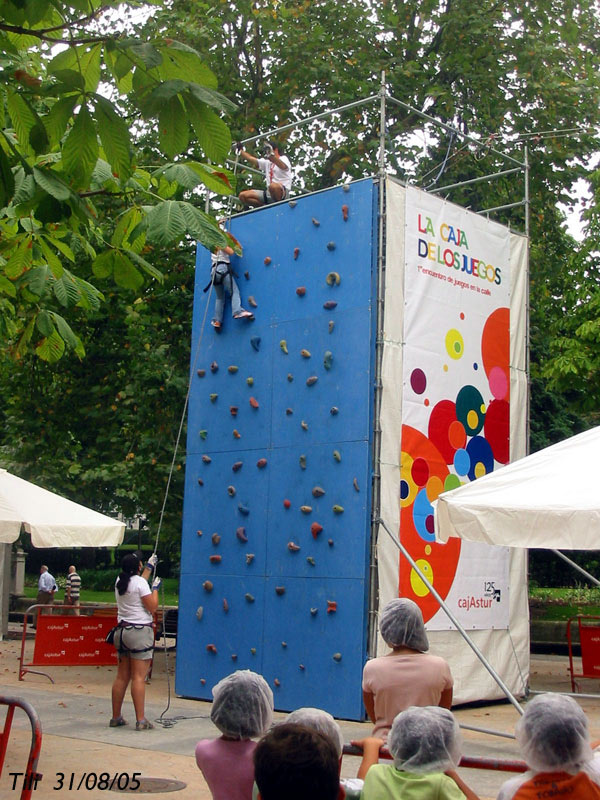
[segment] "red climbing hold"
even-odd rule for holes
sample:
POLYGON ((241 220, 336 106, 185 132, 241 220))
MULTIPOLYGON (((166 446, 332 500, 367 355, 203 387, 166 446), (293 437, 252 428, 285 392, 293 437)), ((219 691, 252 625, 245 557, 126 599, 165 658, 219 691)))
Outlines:
POLYGON ((258 460, 256 465, 259 469, 263 469, 267 464, 267 460, 266 458, 262 458, 258 460))
POLYGON ((323 528, 323 526, 316 522, 311 523, 311 533, 314 539, 317 539, 318 535, 322 532, 323 528))
POLYGON ((301 297, 305 296, 306 292, 306 287, 304 286, 299 286, 296 290, 296 294, 301 297))
POLYGON ((200 369, 196 371, 199 378, 203 378, 205 375, 205 371, 204 369, 200 369))
POLYGON ((268 266, 271 262, 272 261, 271 257, 267 256, 264 260, 264 264, 268 266))
POLYGON ((237 416, 238 411, 238 407, 236 406, 230 406, 230 414, 235 417, 236 416, 237 416))
POLYGON ((345 203, 341 208, 343 217, 343 220, 346 221, 348 220, 349 211, 348 207, 345 203))
POLYGON ((232 471, 236 472, 240 470, 243 464, 242 460, 237 462, 235 462, 232 466, 232 471))
POLYGON ((284 508, 289 509, 291 506, 291 502, 289 499, 285 499, 284 498, 283 503, 284 508))
POLYGON ((250 406, 254 409, 258 409, 259 408, 259 404, 257 400, 253 397, 251 397, 249 398, 249 402, 250 406))
POLYGON ((210 562, 216 564, 221 562, 222 560, 222 556, 220 555, 211 555, 209 558, 210 562))
POLYGON ((234 438, 239 439, 241 438, 241 435, 237 429, 235 429, 234 428, 233 433, 234 438))
POLYGON ((206 647, 207 652, 214 653, 212 654, 217 654, 217 649, 215 645, 213 644, 208 644, 206 647))
POLYGON ((326 301, 323 305, 323 308, 329 310, 334 308, 337 306, 337 302, 332 300, 328 300, 330 301, 326 301))
POLYGON ((327 614, 334 613, 337 611, 337 601, 332 601, 328 600, 327 603, 327 614))
POLYGON ((294 260, 297 260, 298 257, 300 252, 300 248, 299 247, 295 247, 297 248, 294 248, 294 260))

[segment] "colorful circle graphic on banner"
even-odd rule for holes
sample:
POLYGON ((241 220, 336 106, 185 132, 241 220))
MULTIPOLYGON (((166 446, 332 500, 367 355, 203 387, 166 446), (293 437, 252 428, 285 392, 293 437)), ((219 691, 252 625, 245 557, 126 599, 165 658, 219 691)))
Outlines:
POLYGON ((421 490, 417 495, 413 507, 413 522, 416 530, 420 537, 426 542, 435 542, 433 508, 428 498, 426 490, 421 490))
POLYGON ((484 434, 492 449, 496 461, 502 464, 508 463, 509 459, 509 432, 510 420, 509 415, 510 411, 509 407, 509 403, 504 400, 493 400, 488 407, 484 427, 484 434))
POLYGON ((481 394, 478 389, 470 385, 466 385, 459 392, 456 401, 456 417, 462 424, 467 435, 474 436, 478 434, 483 427, 485 420, 485 405, 481 394))
MULTIPOLYGON (((492 372, 496 367, 504 373, 505 386, 508 392, 509 378, 510 348, 509 344, 510 330, 510 313, 508 308, 500 308, 493 312, 487 319, 483 329, 481 340, 482 361, 488 380, 492 381, 492 372)), ((497 396, 490 384, 493 396, 499 399, 504 399, 507 395, 497 396)), ((498 388, 499 380, 495 372, 494 385, 498 388)))
MULTIPOLYGON (((417 597, 422 598, 429 594, 429 589, 415 570, 411 568, 410 579, 411 588, 417 597)), ((434 585, 434 575, 430 562, 424 559, 420 559, 415 562, 418 567, 431 585, 434 585)))
POLYGON ((466 450, 470 460, 470 464, 468 476, 471 481, 493 471, 494 467, 494 458, 491 446, 485 438, 477 436, 469 441, 466 450))
POLYGON ((446 334, 445 341, 445 345, 447 353, 452 359, 457 360, 461 358, 464 352, 464 341, 460 332, 455 329, 450 329, 446 334))
POLYGON ((433 444, 441 454, 446 464, 452 463, 456 447, 452 443, 450 437, 450 431, 454 422, 457 420, 456 407, 452 401, 448 400, 442 400, 433 407, 429 418, 428 431, 429 438, 433 444))
POLYGON ((410 378, 411 387, 416 394, 423 394, 427 386, 427 382, 425 374, 421 369, 417 368, 412 371, 410 378))
POLYGON ((419 488, 412 478, 412 470, 414 459, 408 453, 402 452, 400 466, 400 487, 399 491, 401 508, 412 505, 419 490, 419 488))

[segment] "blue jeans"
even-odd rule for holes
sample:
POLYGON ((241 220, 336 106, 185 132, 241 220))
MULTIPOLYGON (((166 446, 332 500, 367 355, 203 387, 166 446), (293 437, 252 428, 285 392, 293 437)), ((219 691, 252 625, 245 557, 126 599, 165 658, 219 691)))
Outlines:
POLYGON ((227 292, 231 297, 231 310, 233 316, 242 310, 241 299, 239 289, 235 280, 231 274, 226 274, 223 279, 223 283, 214 284, 215 298, 215 302, 213 320, 222 322, 225 303, 225 293, 227 292))

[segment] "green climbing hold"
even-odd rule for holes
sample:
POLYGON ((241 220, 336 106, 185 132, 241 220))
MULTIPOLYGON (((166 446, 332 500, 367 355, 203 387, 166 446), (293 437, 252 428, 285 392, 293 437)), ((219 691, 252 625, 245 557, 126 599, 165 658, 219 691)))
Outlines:
MULTIPOLYGON (((255 600, 254 596, 252 594, 248 593, 246 593, 245 596, 246 601, 249 603, 253 603, 255 600)), ((256 651, 253 649, 251 649, 251 653, 254 650, 255 653, 256 651)))
POLYGON ((326 283, 330 286, 339 286, 341 282, 341 278, 338 272, 330 272, 326 277, 326 283))
POLYGON ((324 355, 323 363, 326 370, 330 370, 332 365, 333 359, 333 355, 331 351, 326 351, 324 355))
POLYGON ((299 462, 300 466, 302 469, 306 469, 306 457, 305 455, 301 455, 299 458, 299 462))
POLYGON ((248 386, 253 386, 254 384, 254 378, 250 376, 251 377, 247 377, 246 382, 248 386))
POLYGON ((344 512, 344 508, 340 505, 336 504, 332 507, 333 512, 337 514, 340 514, 344 512))
POLYGON ((199 431, 199 435, 202 440, 205 440, 207 437, 207 430, 205 429, 199 431))
POLYGON ((338 450, 334 450, 333 453, 333 457, 336 462, 341 462, 342 459, 341 454, 338 450))
POLYGON ((228 371, 230 374, 234 374, 237 373, 239 368, 238 367, 237 365, 231 365, 228 367, 228 371))
POLYGON ((213 393, 209 395, 210 401, 213 403, 217 401, 218 395, 217 393, 213 393))
POLYGON ((306 560, 309 565, 314 566, 316 565, 315 559, 312 557, 310 556, 306 558, 306 560))
POLYGON ((287 343, 285 339, 281 339, 279 344, 281 349, 284 354, 288 354, 288 352, 287 343))

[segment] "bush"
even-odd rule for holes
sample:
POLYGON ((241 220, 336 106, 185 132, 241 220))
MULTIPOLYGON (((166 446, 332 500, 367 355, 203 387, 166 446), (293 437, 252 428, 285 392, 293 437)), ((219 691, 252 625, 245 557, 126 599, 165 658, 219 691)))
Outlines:
MULTIPOLYGON (((549 587, 575 587, 584 584, 590 585, 581 574, 551 551, 547 550, 529 550, 529 572, 530 586, 549 587)), ((564 554, 596 578, 600 578, 600 562, 598 551, 568 551, 564 554)))

